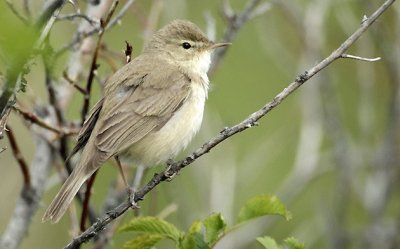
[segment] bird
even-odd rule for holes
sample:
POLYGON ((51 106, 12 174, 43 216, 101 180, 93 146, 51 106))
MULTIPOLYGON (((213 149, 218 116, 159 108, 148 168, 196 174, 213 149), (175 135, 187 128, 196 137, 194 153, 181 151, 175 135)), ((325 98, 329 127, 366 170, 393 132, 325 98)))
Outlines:
POLYGON ((80 152, 80 157, 75 167, 43 215, 42 222, 49 221, 56 223, 60 220, 80 188, 89 177, 102 166, 104 162, 113 157, 128 158, 137 165, 148 167, 166 162, 175 156, 186 147, 200 128, 202 121, 205 103, 208 95, 209 81, 207 74, 211 63, 211 54, 217 48, 226 46, 231 44, 224 42, 216 43, 208 39, 198 26, 188 20, 174 20, 153 34, 150 40, 144 47, 141 54, 115 72, 106 82, 103 95, 99 101, 93 106, 78 135, 76 144, 69 157, 80 152))

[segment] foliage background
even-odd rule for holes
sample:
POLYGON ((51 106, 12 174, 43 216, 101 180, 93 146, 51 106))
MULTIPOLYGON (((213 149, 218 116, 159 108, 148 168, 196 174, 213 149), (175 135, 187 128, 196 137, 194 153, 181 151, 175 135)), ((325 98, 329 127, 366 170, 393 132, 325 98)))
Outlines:
MULTIPOLYGON (((349 53, 367 57, 383 57, 380 61, 372 63, 342 59, 337 61, 308 82, 260 122, 259 126, 231 138, 195 162, 171 182, 162 184, 142 202, 140 212, 145 215, 157 215, 168 207, 173 210, 166 219, 184 230, 196 219, 202 219, 212 212, 222 212, 228 223, 233 223, 241 206, 250 198, 261 193, 276 194, 293 214, 293 219, 288 222, 281 219, 266 218, 255 221, 225 238, 217 248, 262 248, 255 242, 255 237, 267 234, 279 240, 293 236, 306 243, 307 248, 398 248, 400 231, 399 168, 399 86, 400 34, 399 3, 395 3, 367 32, 351 49, 349 53)), ((363 16, 373 12, 382 1, 362 0, 339 1, 327 0, 298 0, 294 1, 274 1, 270 10, 250 21, 242 28, 222 62, 211 78, 212 86, 206 106, 204 122, 200 133, 180 158, 187 154, 225 127, 237 123, 269 101, 300 73, 326 56, 359 26, 363 16)), ((225 25, 221 12, 221 1, 154 0, 137 2, 123 18, 121 24, 106 32, 104 42, 109 50, 120 53, 126 40, 133 44, 135 56, 142 49, 144 22, 154 6, 159 5, 158 28, 174 19, 189 19, 206 30, 204 13, 209 12, 216 20, 217 39, 221 38, 225 25)), ((21 248, 60 248, 70 240, 68 219, 64 218, 57 226, 39 222, 43 213, 60 184, 52 184, 41 204, 21 248)), ((5 227, 13 210, 23 182, 17 164, 9 149, 0 154, 1 175, 0 188, 0 232, 5 227)), ((42 63, 38 58, 27 77, 28 92, 18 94, 18 100, 29 108, 33 102, 46 101, 46 95, 42 63)), ((101 169, 95 184, 94 206, 101 205, 110 182, 119 177, 117 169, 109 163, 101 169)), ((16 115, 12 114, 9 124, 17 131, 17 141, 26 160, 30 163, 34 149, 31 134, 16 115)), ((51 31, 51 44, 57 49, 69 41, 77 26, 71 22, 59 21, 51 31)), ((0 4, 0 29, 16 28, 21 25, 2 0, 0 4)), ((78 119, 83 97, 77 92, 68 111, 68 119, 78 119)), ((129 238, 129 234, 115 234, 109 248, 118 248, 129 238)), ((103 79, 113 71, 104 60, 100 60, 99 76, 103 79)), ((62 75, 68 56, 68 52, 56 63, 56 72, 62 75)), ((100 84, 95 84, 91 100, 93 105, 101 94, 100 84)), ((245 1, 231 1, 233 9, 242 10, 245 1)), ((146 180, 160 170, 160 166, 147 171, 146 180)), ((34 13, 40 10, 42 1, 33 3, 34 13)), ((0 60, 0 70, 3 74, 8 61, 0 60)), ((68 4, 61 13, 70 13, 74 8, 68 4)), ((0 140, 0 147, 9 147, 7 139, 0 140)), ((127 222, 133 215, 129 212, 121 218, 127 222)), ((168 241, 159 248, 170 248, 168 241)), ((23 6, 18 0, 14 2, 17 7, 23 6)), ((122 58, 115 62, 122 66, 122 58)), ((87 76, 80 79, 83 85, 87 76)), ((83 1, 79 7, 86 7, 83 1)), ((90 63, 88 55, 87 72, 90 63)))

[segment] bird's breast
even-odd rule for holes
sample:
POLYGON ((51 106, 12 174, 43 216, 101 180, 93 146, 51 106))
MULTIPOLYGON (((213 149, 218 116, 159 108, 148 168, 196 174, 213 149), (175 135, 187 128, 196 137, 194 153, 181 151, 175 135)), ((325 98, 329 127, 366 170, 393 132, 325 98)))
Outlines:
POLYGON ((208 77, 205 83, 201 78, 200 82, 191 81, 191 89, 190 93, 182 105, 161 129, 150 133, 131 147, 127 151, 131 158, 139 164, 149 166, 162 163, 173 157, 186 147, 200 128, 202 121, 205 101, 207 97, 208 77))

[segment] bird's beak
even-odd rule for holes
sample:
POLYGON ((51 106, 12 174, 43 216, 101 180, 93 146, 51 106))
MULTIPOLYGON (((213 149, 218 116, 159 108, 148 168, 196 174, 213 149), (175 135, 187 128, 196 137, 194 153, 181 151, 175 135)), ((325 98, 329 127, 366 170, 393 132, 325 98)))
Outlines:
POLYGON ((216 48, 228 46, 232 44, 233 43, 224 42, 220 42, 222 43, 212 43, 209 47, 209 49, 214 49, 216 48))

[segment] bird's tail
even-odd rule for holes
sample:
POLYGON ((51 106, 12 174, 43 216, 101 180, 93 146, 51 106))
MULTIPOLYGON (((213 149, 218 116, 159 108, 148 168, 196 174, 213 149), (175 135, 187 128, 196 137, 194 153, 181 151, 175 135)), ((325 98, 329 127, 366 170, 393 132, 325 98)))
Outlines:
POLYGON ((76 194, 85 181, 90 177, 93 172, 87 172, 82 165, 76 165, 78 166, 67 179, 53 200, 42 218, 42 222, 49 220, 53 223, 57 223, 61 218, 69 206, 73 199, 76 194))

